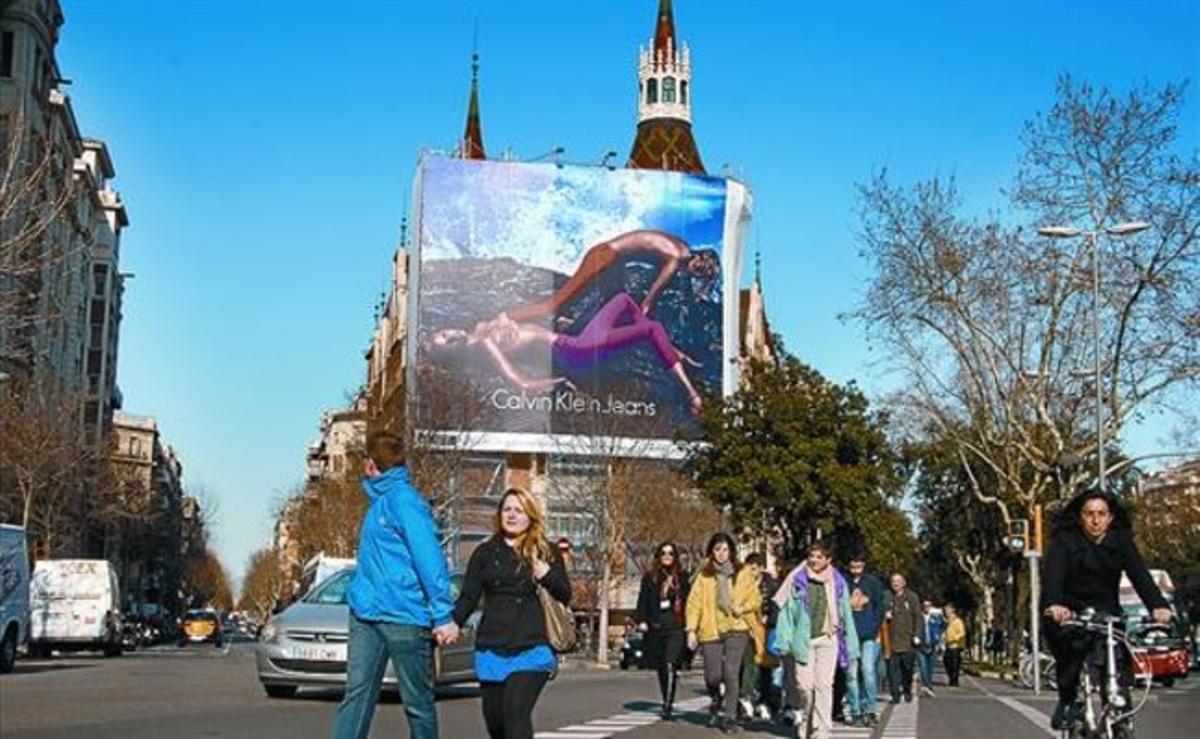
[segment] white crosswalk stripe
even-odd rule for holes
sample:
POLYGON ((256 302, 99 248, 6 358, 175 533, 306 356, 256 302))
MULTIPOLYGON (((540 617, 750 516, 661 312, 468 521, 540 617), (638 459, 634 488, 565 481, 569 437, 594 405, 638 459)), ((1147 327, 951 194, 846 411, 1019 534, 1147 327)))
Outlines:
POLYGON ((893 706, 881 735, 882 739, 915 739, 917 735, 919 708, 919 697, 914 695, 912 702, 900 703, 893 706))
MULTIPOLYGON (((540 731, 535 734, 535 739, 607 739, 623 732, 655 724, 661 721, 661 717, 656 710, 643 712, 633 711, 558 728, 550 731, 540 731)), ((676 703, 677 711, 682 714, 707 707, 708 703, 707 697, 676 703)))

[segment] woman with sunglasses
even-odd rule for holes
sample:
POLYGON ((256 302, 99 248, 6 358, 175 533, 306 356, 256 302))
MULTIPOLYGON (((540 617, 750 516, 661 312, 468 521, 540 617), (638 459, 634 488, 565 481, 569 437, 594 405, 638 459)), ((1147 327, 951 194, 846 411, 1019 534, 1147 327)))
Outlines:
POLYGON ((665 720, 673 720, 673 706, 679 670, 685 656, 685 608, 688 592, 688 580, 680 565, 678 549, 672 541, 659 544, 648 570, 642 579, 636 613, 639 630, 646 634, 645 645, 648 662, 656 668, 663 702, 662 715, 665 720))

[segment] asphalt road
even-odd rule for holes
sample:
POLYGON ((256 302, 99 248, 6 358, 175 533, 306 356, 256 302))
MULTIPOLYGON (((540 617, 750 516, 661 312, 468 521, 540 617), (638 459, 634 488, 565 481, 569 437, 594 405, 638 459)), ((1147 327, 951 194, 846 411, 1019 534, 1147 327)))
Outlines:
MULTIPOLYGON (((304 691, 293 700, 268 699, 257 682, 250 644, 221 649, 203 646, 140 652, 110 660, 87 656, 35 661, 22 660, 13 674, 0 677, 0 735, 7 739, 47 739, 65 737, 185 739, 189 737, 326 737, 340 695, 335 691, 304 691)), ((546 689, 535 716, 539 739, 604 739, 618 735, 623 739, 714 737, 714 731, 705 728, 698 674, 690 674, 680 693, 684 710, 680 720, 668 725, 657 719, 656 685, 652 673, 593 670, 564 670, 546 689)), ((1055 736, 1048 728, 1053 696, 1040 696, 993 681, 966 679, 960 689, 939 688, 935 697, 884 710, 885 723, 873 731, 838 726, 834 736, 859 739, 994 737, 1033 739, 1055 736)), ((1193 736, 1200 723, 1200 674, 1170 689, 1156 691, 1138 722, 1138 739, 1193 736)), ((476 691, 471 685, 440 692, 438 706, 443 738, 462 739, 485 736, 476 691)), ((391 697, 380 704, 371 737, 407 737, 402 705, 391 697)), ((790 729, 761 721, 749 727, 743 737, 793 736, 790 729)))

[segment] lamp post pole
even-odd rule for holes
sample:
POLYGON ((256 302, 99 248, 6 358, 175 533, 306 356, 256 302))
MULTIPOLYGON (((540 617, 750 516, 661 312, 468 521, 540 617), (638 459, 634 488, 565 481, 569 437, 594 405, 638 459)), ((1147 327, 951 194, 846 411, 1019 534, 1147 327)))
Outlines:
POLYGON ((1102 493, 1106 488, 1106 460, 1103 421, 1102 365, 1101 356, 1100 285, 1100 265, 1097 232, 1094 230, 1087 232, 1087 241, 1091 250, 1092 262, 1094 365, 1095 417, 1097 442, 1098 448, 1097 487, 1102 493))
POLYGON ((1082 230, 1074 227, 1050 226, 1038 228, 1038 234, 1053 238, 1074 238, 1082 235, 1091 251, 1092 263, 1093 314, 1094 368, 1095 402, 1095 415, 1098 463, 1097 468, 1097 488, 1102 491, 1106 488, 1106 460, 1103 421, 1103 408, 1101 339, 1100 264, 1098 242, 1098 237, 1101 231, 1111 236, 1120 237, 1136 233, 1149 228, 1149 223, 1140 221, 1122 223, 1101 229, 1082 230))

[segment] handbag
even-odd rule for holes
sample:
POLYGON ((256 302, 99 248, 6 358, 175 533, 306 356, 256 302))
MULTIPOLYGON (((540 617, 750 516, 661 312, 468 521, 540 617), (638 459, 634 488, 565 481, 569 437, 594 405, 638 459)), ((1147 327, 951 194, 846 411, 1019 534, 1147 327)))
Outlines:
POLYGON ((574 615, 569 606, 558 601, 543 585, 537 584, 537 594, 545 622, 547 639, 552 649, 558 653, 566 653, 574 650, 578 642, 574 615))

